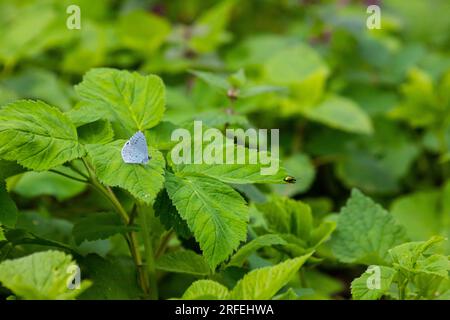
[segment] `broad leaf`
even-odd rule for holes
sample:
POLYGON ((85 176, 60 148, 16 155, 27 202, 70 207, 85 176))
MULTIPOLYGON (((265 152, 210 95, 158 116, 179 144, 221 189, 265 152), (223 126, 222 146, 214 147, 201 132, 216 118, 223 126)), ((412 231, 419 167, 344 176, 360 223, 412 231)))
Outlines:
POLYGON ((111 125, 108 121, 104 120, 99 120, 94 122, 85 124, 77 128, 80 143, 85 144, 104 144, 112 141, 114 137, 114 133, 111 125))
POLYGON ((284 286, 289 282, 294 275, 311 255, 311 253, 294 259, 289 259, 277 265, 254 270, 245 275, 236 285, 230 293, 230 299, 243 300, 265 300, 270 299, 284 286))
POLYGON ((341 261, 347 263, 378 264, 385 265, 388 261, 388 250, 396 245, 406 241, 406 232, 404 228, 396 223, 395 219, 387 211, 357 190, 354 189, 345 207, 342 208, 338 218, 337 228, 331 243, 334 255, 341 261))
POLYGON ((243 198, 229 186, 215 179, 205 176, 192 174, 181 177, 166 172, 166 186, 169 196, 172 200, 182 218, 186 220, 196 239, 199 243, 205 257, 212 270, 220 263, 229 257, 229 256, 238 246, 240 242, 246 239, 248 215, 248 208, 243 198))
POLYGON ((76 265, 72 260, 71 256, 59 251, 48 251, 44 252, 40 252, 21 258, 13 260, 6 260, 0 264, 0 282, 18 296, 24 299, 49 300, 62 300, 73 299, 90 286, 90 282, 85 280, 81 282, 81 289, 69 289, 68 284, 72 280, 72 276, 73 269, 76 265))
POLYGON ((90 71, 84 76, 83 81, 74 88, 86 104, 87 103, 94 114, 103 112, 107 112, 109 120, 113 122, 121 128, 124 134, 130 136, 137 131, 144 131, 157 125, 160 121, 164 113, 165 107, 165 92, 164 85, 161 79, 154 75, 143 76, 135 72, 133 73, 105 68, 98 68, 90 71))
POLYGON ((159 258, 156 262, 156 268, 165 271, 170 272, 183 273, 202 276, 210 274, 210 269, 204 258, 192 251, 186 250, 182 250, 165 254, 159 258))
POLYGON ((77 140, 78 139, 76 129, 66 116, 57 109, 39 101, 21 100, 8 105, 0 110, 0 157, 7 160, 16 161, 23 166, 34 170, 41 171, 46 170, 82 156, 84 153, 77 140))
POLYGON ((95 168, 96 173, 101 182, 109 186, 117 186, 127 190, 134 196, 148 204, 152 203, 163 186, 164 178, 163 176, 165 163, 164 159, 161 153, 153 148, 149 148, 151 159, 146 165, 138 164, 128 164, 123 161, 121 154, 121 150, 126 141, 124 140, 118 140, 105 145, 86 145, 88 154, 95 168))

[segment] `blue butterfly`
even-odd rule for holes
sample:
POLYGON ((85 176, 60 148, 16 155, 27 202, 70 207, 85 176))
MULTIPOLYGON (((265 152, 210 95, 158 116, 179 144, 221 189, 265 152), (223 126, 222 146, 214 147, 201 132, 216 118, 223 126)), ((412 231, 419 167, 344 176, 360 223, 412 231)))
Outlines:
POLYGON ((151 158, 148 153, 148 149, 146 139, 142 132, 139 131, 133 135, 124 145, 121 152, 122 158, 125 163, 138 164, 147 164, 151 158))

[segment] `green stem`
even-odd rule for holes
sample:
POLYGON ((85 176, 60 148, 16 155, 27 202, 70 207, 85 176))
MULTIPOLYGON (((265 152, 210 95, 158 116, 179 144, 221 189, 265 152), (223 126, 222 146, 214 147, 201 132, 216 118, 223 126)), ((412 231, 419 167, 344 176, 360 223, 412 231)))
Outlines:
POLYGON ((80 179, 64 173, 53 169, 50 169, 49 172, 52 172, 60 175, 73 180, 76 181, 86 183, 90 182, 88 180, 80 179))
MULTIPOLYGON (((138 240, 134 232, 128 232, 126 238, 127 242, 132 257, 137 269, 139 281, 141 288, 147 297, 149 293, 149 283, 148 276, 143 263, 141 254, 139 250, 139 245, 138 240)), ((130 219, 127 213, 119 201, 110 187, 106 187, 101 184, 97 179, 93 171, 90 167, 86 160, 82 158, 85 167, 89 174, 90 182, 92 186, 110 200, 118 214, 120 215, 125 225, 129 225, 130 219)))
POLYGON ((161 241, 159 246, 157 250, 155 256, 157 260, 164 252, 169 242, 169 241, 173 234, 173 229, 172 229, 166 233, 161 241))
POLYGON ((145 263, 149 280, 150 294, 150 299, 154 300, 158 299, 158 292, 156 271, 154 254, 148 222, 148 214, 154 214, 153 208, 151 206, 145 207, 145 211, 143 206, 139 205, 138 208, 139 208, 140 220, 142 232, 142 237, 144 242, 145 258, 145 263))

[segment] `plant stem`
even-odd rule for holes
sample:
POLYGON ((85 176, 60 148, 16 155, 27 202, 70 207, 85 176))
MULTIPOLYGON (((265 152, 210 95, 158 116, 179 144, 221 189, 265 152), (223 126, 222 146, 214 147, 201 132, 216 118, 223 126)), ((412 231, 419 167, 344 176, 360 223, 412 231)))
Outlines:
POLYGON ((150 232, 148 224, 148 214, 154 214, 153 207, 150 206, 144 208, 143 206, 139 205, 140 222, 142 230, 142 235, 144 243, 145 257, 145 263, 147 271, 149 281, 150 293, 150 299, 154 300, 158 299, 158 292, 155 262, 153 247, 151 239, 150 232))
POLYGON ((52 172, 60 175, 70 179, 76 181, 84 183, 88 183, 89 182, 88 180, 80 179, 64 173, 53 169, 50 169, 49 172, 52 172))
MULTIPOLYGON (((132 257, 137 269, 139 281, 141 288, 146 296, 150 295, 149 294, 149 283, 148 276, 143 264, 141 254, 139 250, 139 245, 138 240, 134 232, 129 232, 126 237, 127 243, 132 257)), ((125 225, 129 225, 130 219, 126 211, 121 204, 110 187, 106 187, 101 184, 96 177, 95 174, 87 162, 83 157, 82 160, 89 174, 89 180, 92 186, 98 191, 108 198, 113 205, 118 214, 120 215, 125 225)))
POLYGON ((172 235, 174 231, 172 229, 166 233, 161 241, 161 242, 156 252, 155 257, 157 259, 163 254, 172 235))

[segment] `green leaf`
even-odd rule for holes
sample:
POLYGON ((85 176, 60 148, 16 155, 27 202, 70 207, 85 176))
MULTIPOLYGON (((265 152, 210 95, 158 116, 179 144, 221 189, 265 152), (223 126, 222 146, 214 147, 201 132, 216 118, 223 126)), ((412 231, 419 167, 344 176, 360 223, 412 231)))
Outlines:
POLYGON ((369 134, 373 132, 372 124, 369 116, 353 101, 342 97, 333 96, 326 99, 316 107, 306 108, 303 111, 305 116, 310 119, 324 124, 333 128, 350 132, 369 134))
POLYGON ((191 73, 212 87, 218 89, 222 92, 225 93, 232 87, 228 80, 223 76, 215 74, 215 73, 203 71, 190 70, 190 74, 191 73))
MULTIPOLYGON (((223 136, 218 129, 210 129, 215 130, 217 134, 211 143, 202 142, 198 140, 188 141, 182 141, 172 149, 171 155, 175 154, 184 160, 184 150, 192 150, 192 158, 191 163, 181 163, 174 166, 175 171, 181 175, 188 174, 197 173, 209 176, 227 183, 239 184, 260 183, 285 183, 284 180, 287 174, 279 159, 265 151, 251 150, 243 146, 235 144, 232 140, 223 136), (194 163, 196 159, 201 159, 202 163, 198 164, 194 163), (232 163, 227 163, 229 159, 233 159, 232 163), (201 144, 202 148, 194 147, 201 144), (254 157, 253 162, 250 162, 251 157, 254 157)), ((236 136, 241 136, 236 131, 236 136)), ((197 130, 198 129, 194 129, 194 135, 197 130)))
POLYGON ((287 243, 283 238, 278 235, 274 234, 266 234, 268 235, 263 235, 256 238, 251 241, 243 246, 231 257, 230 261, 227 265, 227 267, 235 266, 237 267, 241 267, 249 256, 258 250, 264 247, 268 247, 276 245, 282 245, 287 243))
POLYGON ((4 181, 0 181, 0 225, 8 226, 9 227, 14 227, 17 221, 18 214, 18 210, 14 201, 10 197, 6 189, 4 181))
MULTIPOLYGON (((59 201, 63 201, 73 197, 81 193, 85 190, 87 185, 81 182, 75 181, 55 173, 51 172, 25 172, 20 178, 13 187, 12 191, 26 198, 32 198, 47 195, 56 197, 59 201)), ((70 174, 73 176, 78 176, 70 170, 64 167, 59 167, 58 171, 64 172, 70 174)))
POLYGON ((92 280, 93 285, 81 294, 79 298, 85 300, 128 300, 141 298, 142 293, 137 280, 138 278, 135 265, 130 257, 109 257, 108 260, 94 254, 90 254, 84 258, 79 260, 82 268, 82 275, 92 280))
POLYGON ((140 52, 146 55, 150 54, 161 46, 170 32, 170 25, 166 19, 149 12, 136 10, 120 16, 117 26, 117 31, 119 38, 125 47, 132 49, 132 50, 140 52))
POLYGON ((0 154, 3 159, 16 161, 25 167, 38 171, 43 171, 80 157, 85 153, 79 144, 76 129, 66 116, 57 109, 39 101, 20 100, 8 105, 0 110, 0 154))
POLYGON ((176 208, 173 204, 167 193, 167 189, 163 189, 158 195, 155 201, 154 206, 154 211, 156 216, 158 216, 161 222, 168 231, 173 228, 178 236, 187 239, 191 237, 192 233, 189 228, 185 220, 181 218, 176 208))
POLYGON ((351 288, 352 298, 356 300, 376 300, 380 299, 383 295, 387 294, 390 290, 391 285, 397 272, 395 269, 389 267, 381 266, 376 266, 372 265, 358 278, 352 281, 351 288))
POLYGON ((169 196, 172 200, 182 218, 186 220, 196 239, 199 243, 205 257, 212 270, 220 263, 229 257, 229 256, 238 246, 240 242, 246 239, 248 215, 248 208, 243 198, 229 186, 215 179, 200 175, 187 175, 180 177, 166 172, 166 186, 169 196))
POLYGON ((197 52, 204 53, 214 51, 214 49, 227 40, 225 29, 231 15, 231 11, 235 4, 235 0, 226 0, 218 3, 214 6, 206 11, 199 17, 195 23, 193 35, 188 44, 197 52))
POLYGON ((135 72, 121 71, 113 69, 103 68, 91 69, 83 78, 83 81, 75 87, 76 92, 80 95, 83 101, 89 104, 89 108, 94 114, 103 112, 107 112, 109 120, 113 122, 120 127, 129 137, 137 131, 144 131, 157 125, 162 118, 165 108, 165 90, 164 85, 161 79, 154 75, 143 76, 135 72))
POLYGON ((90 282, 85 280, 81 282, 81 288, 73 290, 69 289, 67 285, 72 278, 71 268, 77 265, 72 260, 71 256, 59 251, 47 251, 45 252, 39 252, 19 259, 9 260, 0 263, 0 282, 18 296, 24 299, 41 300, 62 300, 73 299, 90 286, 90 282))
POLYGON ((123 222, 117 213, 113 212, 103 212, 99 213, 95 213, 91 214, 84 218, 76 222, 73 228, 72 233, 76 243, 79 245, 85 240, 91 241, 101 239, 106 239, 116 234, 121 233, 125 233, 131 231, 136 230, 136 228, 129 226, 124 225, 123 222))
POLYGON ((16 175, 25 171, 26 170, 15 162, 3 160, 0 160, 0 180, 3 180, 9 177, 16 175))
POLYGON ((182 297, 182 299, 187 300, 210 300, 227 299, 229 295, 228 289, 224 286, 214 281, 210 280, 198 280, 191 285, 185 292, 182 297))
POLYGON ((270 299, 284 286, 289 282, 294 275, 312 254, 312 253, 293 259, 289 259, 277 265, 254 270, 245 275, 236 285, 230 293, 230 299, 241 300, 265 300, 270 299))
POLYGON ((202 256, 195 253, 195 252, 187 250, 181 250, 168 253, 160 257, 156 262, 156 267, 157 269, 169 272, 183 273, 202 276, 203 275, 210 275, 210 269, 208 265, 202 256))
POLYGON ((153 148, 149 148, 151 159, 146 165, 136 164, 128 164, 124 162, 121 156, 121 150, 126 141, 124 140, 119 140, 103 145, 86 145, 88 154, 94 166, 97 175, 101 182, 109 186, 118 186, 128 191, 138 199, 148 204, 152 203, 163 186, 164 180, 163 176, 165 163, 164 159, 161 153, 153 148))
POLYGON ((334 255, 341 261, 346 263, 379 264, 384 265, 388 263, 388 250, 396 245, 406 241, 406 232, 404 228, 396 223, 392 215, 359 191, 354 189, 345 207, 342 208, 338 217, 337 228, 331 243, 334 255))
POLYGON ((109 121, 103 120, 99 120, 97 121, 85 124, 77 128, 80 143, 85 144, 104 144, 108 143, 112 141, 114 137, 114 133, 111 125, 109 121))

